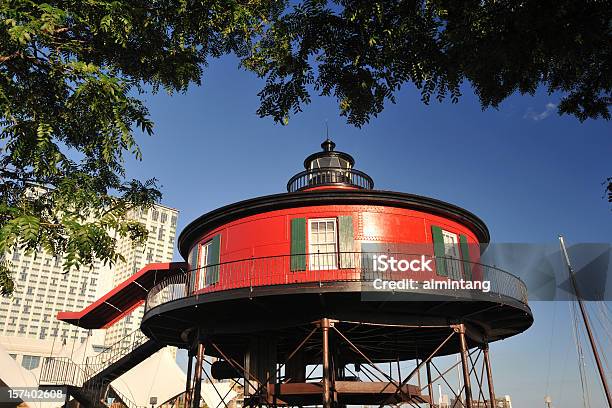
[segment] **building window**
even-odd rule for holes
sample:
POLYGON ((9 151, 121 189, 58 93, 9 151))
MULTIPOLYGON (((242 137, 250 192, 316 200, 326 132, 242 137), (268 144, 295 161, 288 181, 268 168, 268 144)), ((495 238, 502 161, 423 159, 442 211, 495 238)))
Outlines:
POLYGON ((163 212, 162 211, 160 221, 161 223, 165 223, 167 220, 167 213, 163 212))
POLYGON ((206 273, 208 262, 209 256, 209 252, 212 242, 213 241, 208 241, 208 242, 200 246, 198 272, 198 289, 205 287, 206 277, 206 273))
POLYGON ((309 263, 311 270, 322 270, 337 269, 337 246, 337 223, 335 218, 328 218, 326 219, 312 219, 308 221, 308 237, 310 258, 309 263))
POLYGON ((461 273, 459 248, 458 245, 458 235, 442 229, 442 233, 444 245, 444 253, 447 258, 446 261, 448 272, 450 278, 458 280, 462 278, 461 273))
POLYGON ((451 279, 459 280, 462 279, 461 266, 461 259, 458 235, 449 231, 441 229, 440 227, 432 226, 432 233, 434 244, 434 250, 436 257, 436 266, 438 275, 447 276, 451 279))
POLYGON ((174 227, 176 226, 177 220, 177 216, 175 215, 174 214, 171 218, 171 226, 174 227))
POLYGON ((19 251, 17 250, 16 249, 13 253, 12 258, 13 261, 19 261, 20 257, 19 251))
POLYGON ((159 217, 159 211, 154 209, 153 211, 152 209, 152 220, 157 221, 159 217))
POLYGON ((208 241, 200 246, 200 249, 198 258, 197 285, 196 289, 200 289, 206 286, 217 284, 219 281, 220 263, 220 235, 215 235, 208 241))
POLYGON ((40 361, 40 357, 38 356, 24 355, 22 359, 22 365, 25 369, 30 370, 36 369, 39 365, 40 361))

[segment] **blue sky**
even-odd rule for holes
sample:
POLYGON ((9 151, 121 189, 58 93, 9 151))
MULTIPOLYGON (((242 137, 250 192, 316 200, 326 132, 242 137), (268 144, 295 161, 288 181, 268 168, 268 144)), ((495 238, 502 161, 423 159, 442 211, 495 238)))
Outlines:
MULTIPOLYGON (((145 96, 156 126, 154 136, 139 139, 145 157, 142 162, 128 162, 128 176, 142 179, 157 177, 163 187, 163 204, 180 209, 178 231, 197 216, 225 204, 260 195, 283 192, 290 176, 301 170, 304 157, 317 150, 325 135, 325 120, 338 150, 349 152, 356 158, 356 167, 372 176, 377 188, 426 195, 454 203, 474 212, 488 224, 493 242, 554 243, 561 232, 569 242, 610 242, 612 208, 603 197, 605 177, 611 176, 612 127, 605 121, 580 122, 572 117, 557 115, 554 108, 560 98, 542 91, 534 96, 512 96, 498 109, 483 110, 467 84, 458 104, 432 102, 430 106, 423 105, 417 90, 409 84, 397 95, 398 104, 388 104, 384 112, 361 129, 350 126, 339 115, 335 99, 317 97, 285 126, 278 125, 268 118, 261 119, 255 113, 259 101, 256 94, 264 83, 250 73, 239 70, 235 58, 226 57, 212 62, 205 72, 202 87, 193 87, 185 94, 170 96, 163 93, 145 96)), ((537 302, 532 304, 536 323, 525 334, 491 345, 497 394, 511 394, 515 406, 520 408, 542 406, 547 384, 556 408, 582 406, 575 345, 570 328, 568 303, 537 302)), ((593 408, 604 405, 592 362, 588 360, 593 408)), ((612 355, 610 340, 602 342, 605 354, 612 355)))

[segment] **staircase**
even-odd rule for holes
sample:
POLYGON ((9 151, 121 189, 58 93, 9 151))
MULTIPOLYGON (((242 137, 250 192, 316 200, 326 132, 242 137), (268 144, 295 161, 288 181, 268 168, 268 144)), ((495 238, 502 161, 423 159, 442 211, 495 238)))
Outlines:
POLYGON ((140 363, 163 347, 162 345, 146 337, 140 330, 136 330, 93 357, 87 357, 85 364, 78 364, 66 357, 49 358, 44 361, 41 372, 40 382, 48 384, 65 385, 72 396, 87 407, 98 408, 107 408, 105 401, 108 396, 115 397, 115 403, 120 402, 127 408, 141 408, 110 386, 111 382, 140 363))

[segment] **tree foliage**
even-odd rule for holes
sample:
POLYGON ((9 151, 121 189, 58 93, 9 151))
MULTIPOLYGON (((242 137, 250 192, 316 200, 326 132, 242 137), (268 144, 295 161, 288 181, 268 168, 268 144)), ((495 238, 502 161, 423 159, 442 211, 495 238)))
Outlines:
MULTIPOLYGON (((484 107, 496 107, 513 92, 532 94, 541 85, 562 96, 558 111, 582 119, 602 117, 609 120, 611 97, 611 9, 607 1, 533 0, 460 0, 304 0, 296 2, 269 0, 62 0, 49 1, 5 0, 0 3, 0 252, 41 249, 65 257, 64 269, 91 264, 95 258, 114 263, 123 259, 113 246, 118 235, 140 242, 146 238, 146 229, 126 216, 132 208, 149 206, 161 196, 154 181, 129 180, 124 170, 124 160, 130 156, 141 159, 135 135, 154 131, 148 112, 139 96, 147 89, 180 92, 201 81, 208 60, 231 52, 239 58, 241 66, 264 79, 258 115, 283 123, 309 103, 313 93, 334 97, 348 122, 360 127, 382 111, 403 85, 415 84, 424 103, 447 98, 458 101, 462 82, 470 83, 484 107)), ((0 288, 7 293, 13 290, 9 263, 3 260, 0 264, 0 288)))
MULTIPOLYGON (((185 91, 190 83, 199 83, 207 58, 231 52, 243 53, 245 33, 260 22, 270 8, 260 1, 245 8, 232 1, 205 2, 132 0, 128 1, 78 0, 41 2, 19 0, 0 2, 0 142, 0 255, 16 250, 34 252, 40 250, 63 257, 65 269, 90 265, 97 259, 112 263, 124 259, 114 246, 118 237, 127 237, 140 244, 147 238, 145 226, 128 218, 130 210, 151 205, 161 197, 154 179, 144 182, 126 178, 124 163, 126 156, 141 158, 135 136, 136 132, 152 133, 153 127, 147 109, 138 97, 144 85, 170 92, 185 91)), ((4 294, 14 290, 10 263, 5 260, 0 265, 0 284, 4 294)))
POLYGON ((244 65, 267 80, 260 94, 262 103, 258 113, 282 121, 310 101, 311 90, 338 99, 340 111, 350 123, 361 126, 383 110, 385 102, 394 100, 394 96, 403 84, 411 83, 420 89, 422 101, 428 104, 431 98, 459 100, 461 83, 468 82, 479 97, 483 108, 496 106, 513 93, 533 94, 541 85, 551 93, 560 93, 559 113, 575 115, 580 120, 601 117, 609 120, 612 97, 612 8, 609 1, 535 0, 522 1, 506 0, 465 1, 451 0, 319 1, 302 1, 271 24, 254 46, 254 54, 244 60, 244 65))

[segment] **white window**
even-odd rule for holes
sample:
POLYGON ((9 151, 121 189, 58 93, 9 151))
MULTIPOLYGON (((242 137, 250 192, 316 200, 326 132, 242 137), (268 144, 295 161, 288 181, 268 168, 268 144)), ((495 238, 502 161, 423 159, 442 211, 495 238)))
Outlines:
POLYGON ((326 156, 326 157, 317 158, 310 163, 311 170, 322 168, 346 168, 346 169, 350 168, 350 163, 346 160, 342 158, 335 156, 330 157, 326 156))
POLYGON ((208 241, 200 246, 199 256, 198 261, 199 259, 198 272, 197 289, 201 289, 205 287, 206 272, 208 264, 208 255, 209 251, 212 241, 208 241))
POLYGON ((442 230, 442 233, 444 241, 444 249, 446 260, 446 266, 449 278, 459 280, 462 278, 461 271, 459 250, 457 234, 442 230))
POLYGON ((25 369, 30 370, 32 370, 38 367, 40 362, 40 357, 38 356, 24 355, 22 361, 22 365, 25 369))
POLYGON ((324 270, 337 269, 337 250, 338 246, 337 241, 337 223, 335 218, 327 218, 325 219, 313 219, 309 220, 309 250, 310 256, 309 265, 311 270, 324 270))

